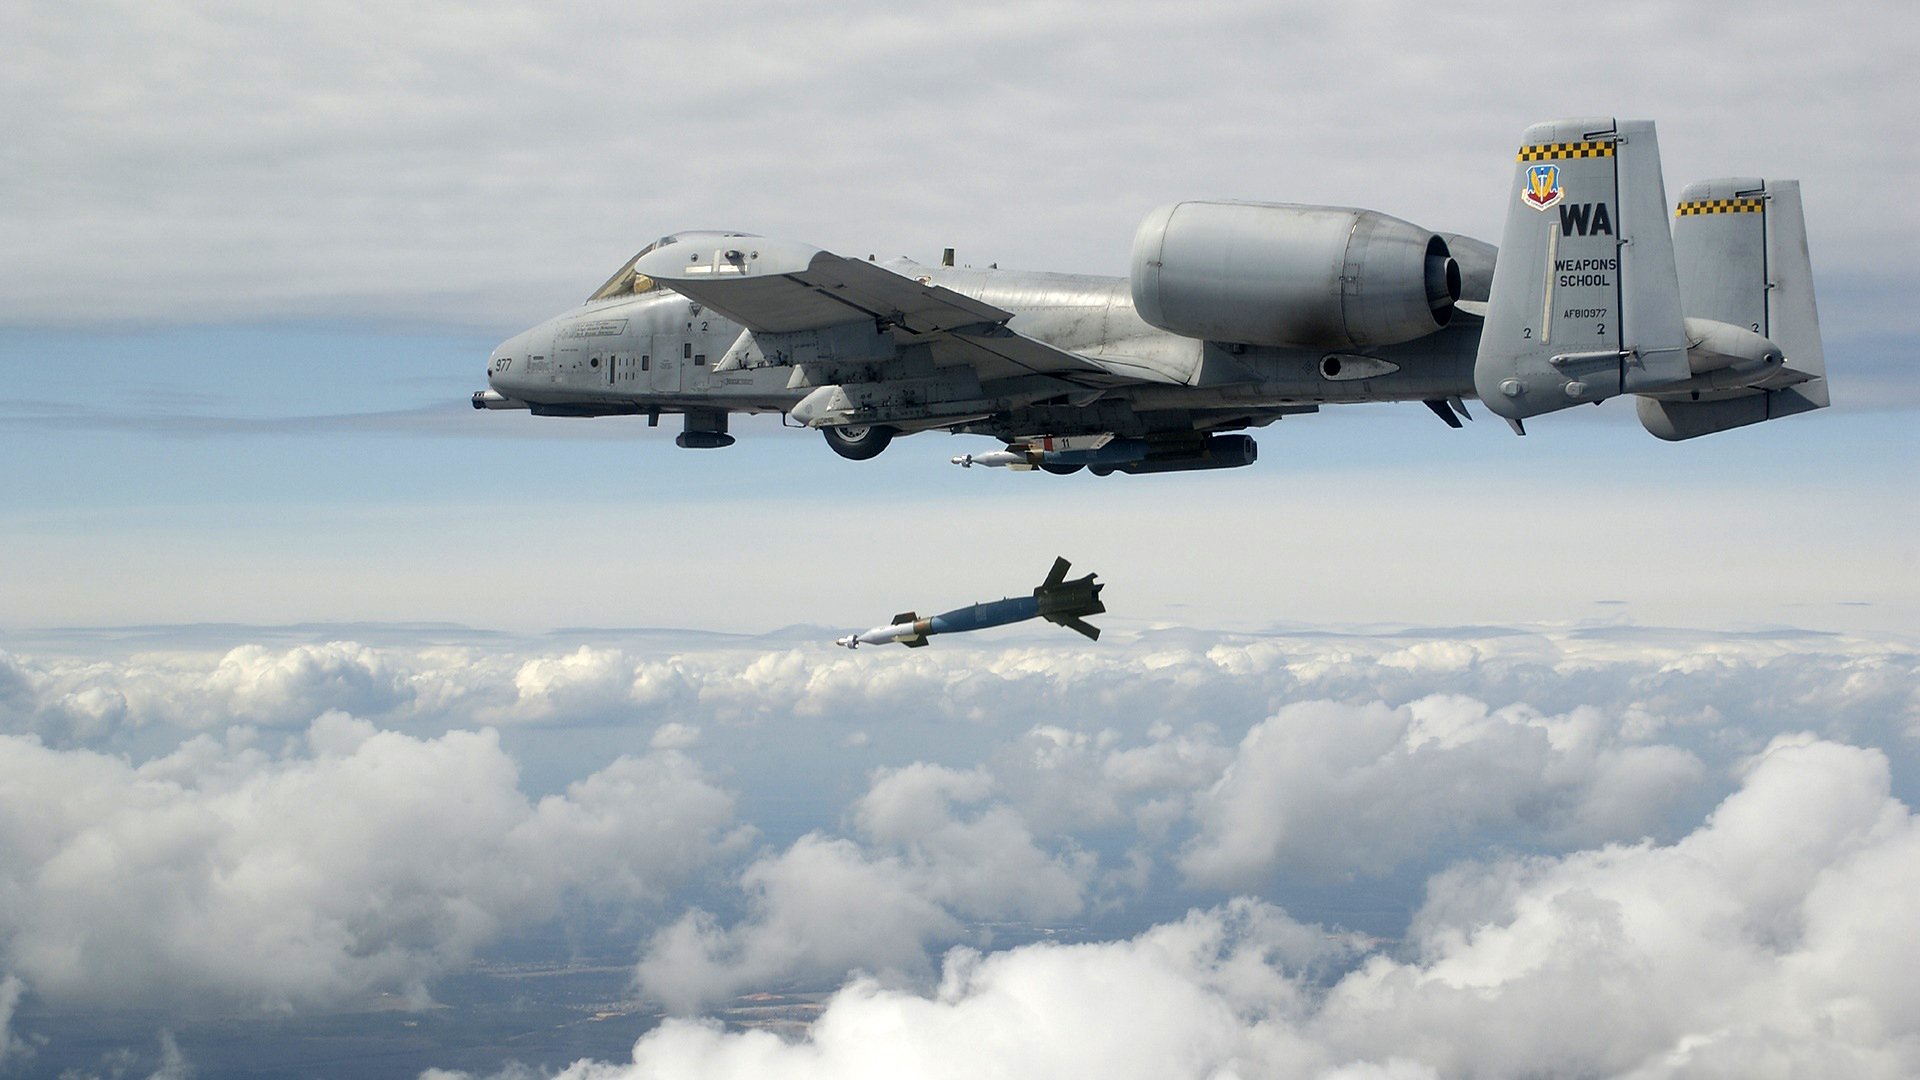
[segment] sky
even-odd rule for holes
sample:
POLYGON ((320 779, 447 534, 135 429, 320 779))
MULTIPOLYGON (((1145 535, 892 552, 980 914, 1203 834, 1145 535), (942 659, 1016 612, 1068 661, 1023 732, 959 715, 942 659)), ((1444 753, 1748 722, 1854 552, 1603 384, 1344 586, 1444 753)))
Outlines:
POLYGON ((981 4, 958 7, 607 4, 27 3, 0 13, 0 750, 0 1075, 312 1074, 303 1039, 331 1023, 387 1053, 388 1076, 1072 1074, 1326 1077, 1911 1075, 1920 1071, 1917 932, 1894 900, 1919 885, 1920 667, 1920 321, 1901 284, 1920 214, 1900 193, 1920 178, 1920 16, 1890 2, 1633 4, 1558 12, 1523 4, 981 4), (1697 178, 1757 174, 1802 181, 1834 408, 1677 445, 1648 437, 1624 402, 1537 419, 1522 440, 1486 412, 1455 432, 1415 405, 1341 408, 1262 429, 1257 465, 1213 474, 1059 478, 948 466, 981 440, 921 434, 862 464, 761 417, 726 451, 678 451, 667 428, 470 410, 495 342, 577 302, 646 242, 684 228, 736 228, 863 254, 1120 275, 1139 218, 1178 197, 1365 205, 1440 230, 1497 239, 1515 138, 1530 122, 1576 114, 1656 120, 1669 193, 1697 178), (1108 582, 1102 642, 1019 628, 920 650, 835 651, 830 639, 888 616, 1025 592, 1059 553, 1108 582), (593 1040, 526 1046, 469 989, 523 962, 610 973, 593 1040), (755 992, 805 996, 808 1023, 759 1027, 740 1010, 755 992))

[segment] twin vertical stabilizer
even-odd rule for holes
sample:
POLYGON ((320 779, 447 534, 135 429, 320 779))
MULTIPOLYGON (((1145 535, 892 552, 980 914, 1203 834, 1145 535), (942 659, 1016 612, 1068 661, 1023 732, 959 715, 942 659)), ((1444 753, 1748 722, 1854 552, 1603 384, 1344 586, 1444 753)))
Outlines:
POLYGON ((1830 403, 1799 181, 1734 178, 1699 182, 1685 189, 1675 210, 1673 229, 1682 303, 1691 323, 1701 319, 1759 336, 1778 348, 1782 363, 1767 371, 1751 364, 1751 379, 1734 364, 1701 372, 1695 378, 1745 383, 1733 389, 1694 386, 1642 398, 1637 402, 1642 425, 1662 439, 1684 439, 1826 407, 1830 403))
POLYGON ((1474 374, 1477 393, 1492 411, 1512 421, 1628 393, 1639 395, 1642 424, 1664 439, 1686 438, 1826 405, 1827 398, 1798 185, 1790 181, 1716 180, 1687 188, 1671 226, 1653 123, 1596 118, 1535 124, 1522 136, 1474 374))
POLYGON ((1476 392, 1499 416, 1518 419, 1619 395, 1682 382, 1689 378, 1684 330, 1656 136, 1651 122, 1586 119, 1535 124, 1523 135, 1475 371, 1476 392))

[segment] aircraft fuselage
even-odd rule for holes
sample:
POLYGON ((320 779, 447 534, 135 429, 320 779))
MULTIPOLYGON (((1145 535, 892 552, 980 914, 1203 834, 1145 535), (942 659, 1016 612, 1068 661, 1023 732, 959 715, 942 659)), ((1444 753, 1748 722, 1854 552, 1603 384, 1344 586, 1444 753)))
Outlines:
MULTIPOLYGON (((1060 349, 1149 369, 1165 379, 1156 385, 1123 387, 1067 402, 1032 401, 996 416, 928 426, 1014 438, 1108 433, 1140 437, 1171 431, 1224 431, 1267 423, 1282 412, 1311 412, 1320 404, 1472 397, 1479 319, 1466 318, 1412 343, 1349 352, 1228 345, 1174 335, 1150 326, 1135 313, 1126 278, 918 265, 904 259, 887 268, 1015 312, 1009 328, 1060 349)), ((690 430, 724 431, 726 413, 788 412, 812 387, 793 385, 791 368, 723 366, 729 353, 749 348, 752 336, 743 327, 664 287, 645 294, 593 301, 516 335, 494 349, 487 369, 493 407, 530 407, 536 414, 566 416, 685 414, 690 430)))

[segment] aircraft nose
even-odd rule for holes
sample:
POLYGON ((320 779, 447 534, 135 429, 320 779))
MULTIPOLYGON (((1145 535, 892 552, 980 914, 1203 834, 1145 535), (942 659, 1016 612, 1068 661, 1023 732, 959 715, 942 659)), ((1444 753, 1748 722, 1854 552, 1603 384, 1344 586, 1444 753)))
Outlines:
POLYGON ((530 331, 524 331, 501 342, 490 352, 487 364, 487 385, 500 390, 505 383, 514 379, 516 365, 520 367, 522 375, 527 360, 530 331))
POLYGON ((525 401, 515 396, 514 391, 525 384, 515 376, 516 357, 521 358, 518 363, 525 364, 523 344, 528 334, 523 333, 503 342, 490 353, 487 362, 486 381, 489 389, 473 393, 471 401, 474 409, 522 409, 530 407, 525 401))

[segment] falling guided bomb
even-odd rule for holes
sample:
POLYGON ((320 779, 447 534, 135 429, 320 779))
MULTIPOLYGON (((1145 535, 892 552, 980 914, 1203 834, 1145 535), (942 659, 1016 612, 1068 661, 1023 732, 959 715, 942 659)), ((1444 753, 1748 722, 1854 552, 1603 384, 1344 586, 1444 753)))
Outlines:
POLYGON ((895 616, 889 623, 838 639, 836 644, 852 649, 864 644, 900 643, 909 647, 925 646, 930 636, 945 633, 960 633, 1042 618, 1097 640, 1101 630, 1085 622, 1082 617, 1102 613, 1106 610, 1098 596, 1105 585, 1095 582, 1095 573, 1070 581, 1065 579, 1070 566, 1068 559, 1057 557, 1046 579, 1028 595, 966 606, 923 619, 910 611, 895 616))

